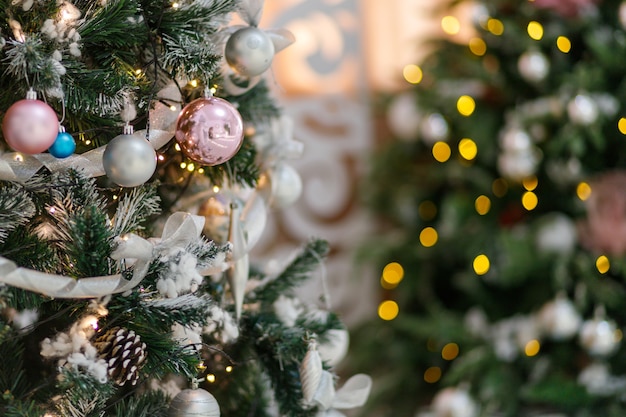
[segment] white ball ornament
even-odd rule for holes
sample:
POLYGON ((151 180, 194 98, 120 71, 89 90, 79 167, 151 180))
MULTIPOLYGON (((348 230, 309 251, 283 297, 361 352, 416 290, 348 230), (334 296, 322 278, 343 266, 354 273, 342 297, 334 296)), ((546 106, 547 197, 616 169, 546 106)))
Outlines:
POLYGON ((578 312, 570 300, 563 296, 559 296, 555 299, 545 304, 538 313, 538 321, 542 331, 554 339, 561 340, 572 337, 578 332, 582 320, 578 312))
POLYGON ((531 50, 526 52, 521 55, 518 61, 518 69, 523 78, 527 81, 532 82, 539 82, 544 80, 549 73, 549 62, 545 55, 538 51, 531 50))
POLYGON ((168 417, 220 417, 220 412, 219 405, 214 396, 205 390, 201 389, 185 389, 175 396, 170 405, 168 412, 168 417))
POLYGON ((409 141, 417 139, 421 122, 421 117, 420 112, 417 106, 415 95, 411 92, 406 92, 395 97, 388 107, 386 115, 387 122, 392 133, 402 140, 409 141))
POLYGON ((331 329, 326 334, 329 340, 325 343, 321 343, 318 345, 318 349, 320 356, 325 363, 332 367, 338 365, 347 353, 349 345, 349 334, 347 330, 343 329, 331 329))
POLYGON ((620 338, 615 323, 602 318, 595 317, 594 319, 585 321, 582 326, 580 332, 580 343, 590 354, 600 356, 608 356, 616 350, 620 342, 620 338))
POLYGON ((447 141, 449 134, 449 130, 448 123, 442 115, 438 113, 433 113, 424 118, 420 126, 420 132, 422 136, 422 140, 427 144, 433 144, 438 141, 447 141))
POLYGON ((437 393, 433 401, 432 406, 435 417, 474 417, 478 416, 478 406, 466 390, 453 387, 448 387, 437 393))
POLYGON ((149 180, 155 172, 157 164, 156 152, 148 140, 139 136, 131 134, 123 134, 116 137, 108 143, 103 154, 103 165, 107 176, 115 183, 123 187, 134 187, 142 184, 149 180))
POLYGON ((506 152, 515 152, 528 151, 533 146, 532 140, 528 134, 524 130, 516 128, 508 128, 500 135, 500 145, 502 149, 506 152))
POLYGON ((590 97, 586 95, 579 94, 567 104, 567 112, 569 117, 573 123, 584 126, 592 124, 598 119, 599 113, 599 108, 596 102, 590 97))
POLYGON ((259 182, 258 188, 260 193, 268 202, 270 206, 278 208, 284 208, 294 203, 301 195, 303 188, 302 180, 298 172, 292 166, 285 163, 278 163, 267 170, 259 182))
POLYGON ((499 155, 498 160, 498 168, 500 173, 505 177, 516 181, 520 181, 533 175, 536 173, 540 159, 537 152, 532 149, 524 152, 505 152, 499 155))
POLYGON ((577 242, 577 230, 576 226, 571 218, 561 213, 550 213, 540 219, 538 228, 535 239, 537 248, 541 251, 563 254, 567 254, 572 252, 577 242))
POLYGON ((266 33, 254 26, 248 26, 240 29, 233 33, 228 39, 225 46, 225 58, 230 67, 237 73, 242 76, 251 77, 259 75, 266 71, 271 65, 275 52, 275 48, 273 42, 266 33))

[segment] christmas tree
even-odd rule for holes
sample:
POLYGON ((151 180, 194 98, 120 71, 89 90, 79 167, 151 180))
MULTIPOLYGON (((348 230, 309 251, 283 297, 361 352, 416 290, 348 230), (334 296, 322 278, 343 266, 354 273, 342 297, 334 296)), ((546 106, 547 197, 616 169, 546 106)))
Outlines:
POLYGON ((353 335, 359 346, 353 361, 369 368, 376 383, 369 402, 375 415, 457 417, 496 416, 621 416, 626 412, 626 350, 622 342, 626 296, 626 170, 626 85, 623 78, 626 71, 626 2, 606 0, 498 0, 486 2, 449 2, 441 20, 442 31, 428 46, 432 51, 423 62, 404 67, 404 79, 414 85, 405 92, 381 99, 390 137, 373 158, 372 172, 365 189, 370 207, 382 218, 381 233, 363 252, 379 263, 383 293, 378 318, 353 335))
POLYGON ((337 390, 333 367, 346 353, 348 332, 336 314, 298 299, 293 291, 306 280, 320 276, 316 271, 328 251, 327 242, 313 237, 280 270, 269 273, 261 261, 251 262, 249 251, 259 239, 269 210, 290 204, 300 195, 301 180, 286 160, 300 155, 302 146, 290 136, 289 123, 266 84, 266 73, 275 54, 295 41, 287 30, 259 28, 264 1, 208 0, 87 0, 5 0, 0 8, 2 137, 0 157, 0 416, 30 416, 312 416, 343 415, 337 410, 363 404, 369 392, 370 377, 356 374, 337 390))

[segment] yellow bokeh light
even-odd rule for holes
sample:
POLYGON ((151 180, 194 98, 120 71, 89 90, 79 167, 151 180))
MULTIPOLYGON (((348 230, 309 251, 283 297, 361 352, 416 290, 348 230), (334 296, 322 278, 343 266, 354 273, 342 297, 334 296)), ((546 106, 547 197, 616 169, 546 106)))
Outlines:
POLYGON ((533 210, 537 207, 538 203, 538 199, 537 195, 533 192, 532 191, 528 191, 523 194, 522 199, 522 204, 525 209, 529 211, 533 210))
POLYGON ((508 188, 508 184, 506 180, 502 178, 497 178, 499 179, 494 180, 492 184, 492 191, 496 197, 502 197, 507 194, 508 188))
POLYGON ((525 346, 524 352, 528 357, 532 357, 537 355, 539 353, 540 349, 540 342, 537 340, 530 340, 525 346))
POLYGON ((596 267, 601 274, 604 274, 608 272, 610 268, 610 262, 607 256, 602 255, 597 258, 596 263, 596 267))
POLYGON ((476 257, 473 262, 473 268, 476 274, 479 275, 484 275, 489 271, 490 267, 490 263, 489 259, 486 255, 482 254, 476 257))
POLYGON ((499 20, 494 18, 490 18, 487 22, 487 30, 493 34, 494 35, 498 36, 502 35, 504 31, 504 27, 503 23, 499 20))
POLYGON ((233 371, 233 367, 229 365, 230 366, 226 366, 225 370, 227 373, 231 373, 233 371))
POLYGON ((423 76, 423 72, 419 66, 414 64, 408 64, 403 69, 403 76, 406 81, 412 84, 419 84, 422 80, 423 76))
POLYGON ((457 101, 457 109, 461 115, 466 116, 470 116, 474 112, 476 105, 474 100, 471 96, 463 95, 457 101))
POLYGON ((450 35, 454 35, 459 33, 460 29, 461 26, 459 21, 456 17, 447 15, 449 16, 447 16, 443 17, 441 21, 441 25, 444 32, 450 35))
POLYGON ((460 153, 463 158, 469 161, 474 159, 476 156, 478 151, 476 143, 471 139, 467 138, 463 138, 459 143, 458 148, 460 153))
POLYGON ((578 184, 576 192, 579 199, 583 201, 587 200, 590 196, 592 191, 591 187, 588 183, 584 182, 582 182, 578 184))
POLYGON ((421 203, 418 207, 418 212, 421 219, 428 221, 434 219, 437 214, 437 207, 432 201, 426 200, 421 203))
POLYGON ((623 331, 620 329, 616 329, 614 334, 614 338, 615 342, 620 343, 623 338, 623 331))
POLYGON ((484 40, 480 38, 474 37, 475 38, 471 38, 468 45, 471 52, 478 56, 484 56, 487 50, 487 46, 484 40))
POLYGON ((490 210, 491 206, 491 201, 487 196, 483 195, 482 195, 475 199, 475 208, 478 214, 483 215, 487 214, 490 210))
POLYGON ((196 79, 190 81, 190 85, 194 88, 195 88, 199 85, 198 80, 194 80, 196 79))
POLYGON ((388 321, 392 320, 396 318, 399 312, 399 308, 398 304, 394 301, 390 300, 386 300, 381 303, 378 308, 378 314, 381 319, 388 321))
POLYGON ((216 376, 213 374, 207 374, 206 378, 207 382, 212 383, 214 383, 216 380, 216 376))
POLYGON ((425 227, 421 232, 419 237, 420 241, 421 244, 425 247, 431 247, 435 245, 438 239, 438 234, 436 230, 432 227, 425 227))
POLYGON ((622 117, 618 122, 618 128, 620 132, 621 133, 625 135, 626 135, 626 118, 622 117))
POLYGON ((534 40, 541 40, 543 37, 544 31, 543 27, 539 22, 535 21, 532 21, 528 24, 527 29, 528 33, 530 37, 534 40))
POLYGON ((538 184, 538 179, 535 175, 531 177, 525 178, 522 182, 523 187, 528 191, 533 191, 537 188, 538 184))
POLYGON ((449 361, 454 360, 459 354, 459 348, 458 344, 454 343, 447 343, 442 350, 442 358, 449 361))
POLYGON ((382 278, 385 282, 389 284, 396 285, 400 283, 404 276, 404 269, 398 262, 392 262, 383 267, 382 278))
POLYGON ((442 373, 441 368, 437 367, 429 367, 424 373, 424 381, 432 384, 437 382, 441 379, 442 373))
POLYGON ((393 284, 386 281, 384 279, 381 274, 380 283, 381 287, 386 290, 390 290, 395 288, 399 285, 397 283, 393 284))
POLYGON ((563 36, 559 36, 557 39, 556 43, 557 47, 561 52, 565 53, 569 53, 571 49, 571 42, 568 37, 563 36))
POLYGON ((433 156, 437 161, 442 163, 447 161, 451 155, 451 151, 450 146, 446 143, 441 141, 437 141, 433 146, 432 151, 433 156))

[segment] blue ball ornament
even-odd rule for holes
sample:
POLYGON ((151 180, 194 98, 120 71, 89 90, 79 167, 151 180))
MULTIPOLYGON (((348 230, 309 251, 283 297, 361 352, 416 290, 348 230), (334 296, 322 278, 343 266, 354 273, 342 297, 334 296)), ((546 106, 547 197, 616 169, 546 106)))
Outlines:
POLYGON ((74 138, 69 134, 63 131, 64 132, 59 132, 52 146, 48 150, 50 154, 57 158, 65 158, 73 154, 76 148, 76 144, 74 138))

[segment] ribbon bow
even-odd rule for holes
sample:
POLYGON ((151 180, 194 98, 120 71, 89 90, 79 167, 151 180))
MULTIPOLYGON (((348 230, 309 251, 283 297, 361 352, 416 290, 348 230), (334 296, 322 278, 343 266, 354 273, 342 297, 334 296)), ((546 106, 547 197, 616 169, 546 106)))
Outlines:
POLYGON ((358 374, 351 377, 339 390, 335 391, 334 383, 332 374, 327 371, 323 371, 318 388, 313 398, 313 402, 318 403, 320 410, 316 417, 345 417, 345 415, 336 409, 349 409, 362 406, 368 398, 371 389, 372 381, 370 376, 363 374, 358 374))

